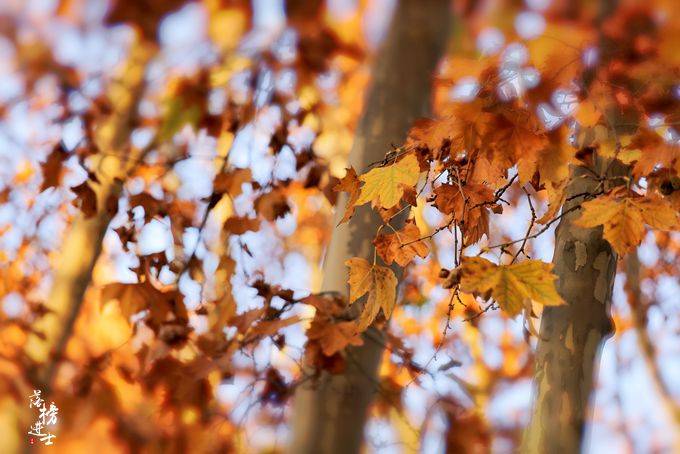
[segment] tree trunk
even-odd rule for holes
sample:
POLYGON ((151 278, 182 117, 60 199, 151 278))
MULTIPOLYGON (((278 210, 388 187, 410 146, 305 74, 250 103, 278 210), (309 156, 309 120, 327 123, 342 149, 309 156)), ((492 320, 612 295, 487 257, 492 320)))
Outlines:
POLYGON ((90 183, 97 196, 97 213, 90 218, 78 217, 71 225, 63 240, 59 255, 55 260, 53 283, 46 305, 53 313, 46 315, 37 327, 47 335, 44 341, 35 336, 29 340, 28 351, 36 361, 45 363, 37 379, 48 394, 53 379, 72 333, 88 287, 91 281, 94 267, 102 249, 103 240, 113 214, 106 205, 115 200, 116 205, 122 189, 121 179, 140 161, 141 153, 132 152, 129 141, 144 86, 145 67, 152 51, 144 46, 134 45, 128 63, 121 68, 120 81, 112 82, 109 92, 114 111, 96 125, 95 140, 101 152, 91 159, 100 183, 90 183))
POLYGON ((666 384, 657 363, 655 346, 647 328, 647 312, 650 305, 644 298, 641 288, 640 263, 637 251, 633 251, 627 255, 625 260, 626 278, 626 288, 628 292, 628 300, 634 329, 638 342, 638 347, 660 401, 661 406, 666 413, 672 430, 671 445, 672 452, 680 452, 680 405, 676 402, 672 393, 666 384))
MULTIPOLYGON (((448 0, 403 0, 398 3, 389 31, 374 67, 372 84, 357 131, 349 162, 355 169, 364 170, 371 164, 382 160, 393 144, 402 144, 414 120, 428 114, 431 101, 431 84, 433 72, 445 48, 451 15, 448 0)), ((289 452, 297 454, 356 453, 360 450, 368 408, 378 387, 376 377, 383 350, 382 343, 383 334, 372 326, 364 335, 364 345, 348 348, 346 368, 342 374, 333 375, 323 372, 320 378, 303 383, 297 388, 293 409, 293 434, 289 452)), ((372 240, 382 220, 370 207, 366 205, 358 208, 351 220, 335 229, 325 260, 322 290, 347 295, 347 270, 343 262, 349 258, 358 256, 373 261, 372 240)), ((343 209, 336 211, 334 226, 342 219, 343 209)), ((342 194, 338 204, 342 208, 348 199, 342 194)))
MULTIPOLYGON (((577 453, 581 448, 588 411, 588 405, 601 349, 604 343, 612 334, 613 326, 610 316, 611 297, 616 269, 616 254, 602 235, 602 228, 581 228, 572 222, 580 216, 580 210, 576 209, 565 214, 557 227, 553 261, 558 291, 567 305, 544 308, 536 357, 534 385, 536 391, 533 414, 523 440, 523 452, 536 453, 577 453)), ((564 213, 583 202, 583 197, 571 198, 576 195, 595 191, 598 185, 591 170, 581 167, 574 167, 567 191, 567 201, 562 208, 564 213)), ((610 176, 624 174, 626 169, 614 163, 600 162, 599 169, 610 168, 610 176)))

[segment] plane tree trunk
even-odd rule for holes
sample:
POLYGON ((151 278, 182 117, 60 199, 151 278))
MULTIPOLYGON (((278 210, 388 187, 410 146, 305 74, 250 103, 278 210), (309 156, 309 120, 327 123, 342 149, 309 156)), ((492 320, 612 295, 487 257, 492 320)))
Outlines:
MULTIPOLYGON (((401 0, 396 7, 390 27, 373 69, 373 81, 366 100, 364 111, 356 132, 355 140, 348 163, 358 170, 366 170, 370 164, 383 160, 393 144, 402 144, 414 120, 429 114, 433 73, 447 43, 451 16, 448 0, 401 0)), ((289 447, 290 453, 343 454, 359 452, 363 438, 368 408, 377 390, 377 372, 383 352, 382 333, 373 326, 364 334, 363 346, 348 348, 346 367, 343 373, 334 375, 325 372, 317 379, 307 381, 297 387, 293 408, 292 442, 289 447)), ((360 257, 373 261, 372 241, 377 229, 382 223, 380 217, 368 206, 358 207, 351 221, 335 228, 325 261, 322 291, 347 294, 347 270, 343 262, 352 257, 360 257)), ((334 226, 340 221, 347 200, 344 193, 339 200, 334 226)))
POLYGON ((537 350, 534 383, 536 394, 532 418, 525 435, 523 452, 534 453, 575 453, 580 451, 588 412, 588 404, 593 384, 600 351, 604 343, 611 335, 613 326, 610 317, 611 298, 616 269, 616 254, 602 235, 602 227, 582 228, 573 223, 580 215, 580 209, 572 209, 583 202, 583 197, 571 198, 577 195, 595 191, 598 184, 589 170, 583 167, 574 167, 563 212, 568 212, 562 218, 555 233, 554 272, 558 277, 557 290, 567 304, 560 306, 546 307, 543 312, 537 350))

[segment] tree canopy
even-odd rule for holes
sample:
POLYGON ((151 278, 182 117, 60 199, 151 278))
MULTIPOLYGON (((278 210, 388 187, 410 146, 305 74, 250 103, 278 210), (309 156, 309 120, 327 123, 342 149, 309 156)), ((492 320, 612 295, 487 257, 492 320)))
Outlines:
POLYGON ((596 282, 594 298, 610 310, 615 336, 606 346, 592 403, 591 449, 614 444, 624 452, 671 452, 680 437, 680 394, 671 377, 677 375, 678 259, 680 252, 680 8, 671 0, 579 2, 555 0, 452 2, 453 33, 432 80, 434 114, 413 123, 404 142, 384 148, 384 158, 363 169, 347 165, 375 59, 395 6, 386 1, 174 0, 56 0, 3 2, 0 13, 0 161, 0 433, 0 452, 16 452, 28 446, 35 413, 28 400, 34 389, 60 408, 52 448, 67 452, 283 452, 290 437, 291 402, 297 387, 325 373, 340 374, 353 359, 347 349, 378 341, 384 348, 365 437, 368 452, 507 452, 518 449, 531 414, 531 387, 542 311, 568 305, 553 256, 557 224, 571 218, 576 230, 569 269, 606 269, 607 264, 585 246, 590 232, 600 232, 616 259, 615 282, 596 282), (340 210, 343 225, 366 205, 383 220, 372 234, 372 260, 355 256, 344 262, 348 294, 320 291, 324 256, 334 230, 333 211, 340 210), (386 335, 373 340, 366 330, 373 325, 386 335), (649 402, 640 405, 640 389, 649 389, 649 402), (340 193, 348 203, 335 207, 340 193))

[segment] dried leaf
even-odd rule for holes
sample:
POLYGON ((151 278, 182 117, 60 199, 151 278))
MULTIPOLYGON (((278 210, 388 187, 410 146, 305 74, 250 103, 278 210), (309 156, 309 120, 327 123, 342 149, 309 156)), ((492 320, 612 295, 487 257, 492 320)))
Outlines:
POLYGON ((626 197, 621 197, 614 194, 609 194, 584 203, 582 207, 583 211, 581 217, 574 222, 581 227, 592 228, 600 225, 604 225, 604 237, 619 255, 623 255, 638 245, 642 241, 645 231, 644 223, 657 230, 672 230, 678 228, 678 214, 666 200, 660 198, 626 197))
POLYGON ((497 265, 483 258, 477 257, 466 257, 458 269, 461 291, 479 294, 490 294, 496 300, 503 310, 511 316, 519 314, 532 301, 539 304, 550 306, 564 304, 555 287, 556 276, 552 272, 552 264, 545 263, 539 260, 527 260, 513 265, 497 265))
POLYGON ((77 196, 72 203, 81 210, 86 218, 91 218, 97 213, 97 197, 95 192, 86 180, 80 185, 70 188, 77 196))
POLYGON ((410 221, 405 224, 403 229, 397 232, 390 234, 381 234, 376 237, 374 244, 379 255, 388 265, 395 261, 402 267, 407 265, 417 256, 424 258, 429 254, 429 248, 425 241, 420 240, 421 236, 420 231, 414 221, 410 221))
POLYGON ((396 294, 397 280, 391 268, 371 264, 363 258, 355 257, 346 261, 345 265, 349 267, 349 277, 350 293, 349 304, 353 303, 368 292, 368 298, 358 321, 358 327, 360 331, 364 330, 375 320, 381 308, 386 318, 389 318, 396 303, 396 294))
POLYGON ((354 213, 356 207, 356 203, 360 194, 360 181, 355 171, 352 167, 346 168, 346 174, 333 189, 334 191, 338 192, 343 191, 349 194, 348 200, 346 204, 344 216, 339 223, 340 224, 348 221, 354 213))

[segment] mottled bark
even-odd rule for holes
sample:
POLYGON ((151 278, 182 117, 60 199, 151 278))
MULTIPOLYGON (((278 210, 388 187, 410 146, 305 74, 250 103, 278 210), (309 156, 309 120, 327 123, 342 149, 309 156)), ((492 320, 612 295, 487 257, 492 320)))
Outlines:
POLYGON ((582 203, 584 197, 574 197, 580 194, 596 192, 600 183, 593 177, 599 168, 602 173, 606 167, 610 176, 625 174, 625 168, 616 164, 601 163, 595 170, 574 166, 567 192, 567 201, 562 208, 565 213, 556 230, 553 262, 555 273, 558 277, 557 290, 566 302, 564 306, 546 307, 543 312, 536 356, 534 383, 536 393, 532 418, 524 438, 522 451, 532 453, 576 453, 581 449, 591 393, 602 346, 612 333, 613 327, 610 317, 611 296, 616 270, 616 255, 607 241, 603 239, 602 227, 584 228, 576 226, 573 221, 580 216, 581 210, 572 208, 582 203))
MULTIPOLYGON (((359 170, 366 170, 371 164, 382 160, 393 144, 403 143, 409 128, 414 120, 428 114, 431 101, 432 76, 447 41, 450 17, 448 0, 403 0, 398 3, 388 34, 373 69, 373 78, 348 164, 359 170)), ((359 452, 369 405, 377 391, 376 376, 383 350, 381 332, 371 326, 364 336, 364 345, 347 349, 346 369, 342 374, 334 375, 324 373, 318 378, 303 383, 296 391, 293 413, 293 434, 289 452, 297 454, 309 453, 320 454, 338 453, 349 454, 359 452)), ((361 257, 373 261, 372 240, 381 220, 367 205, 358 208, 352 219, 334 230, 325 261, 322 290, 347 294, 347 270, 343 262, 351 257, 361 257)), ((341 219, 346 197, 340 196, 334 226, 341 219)))

